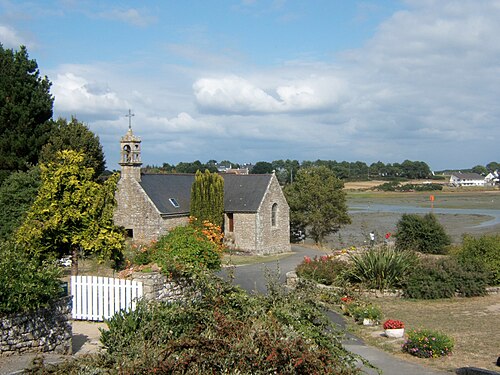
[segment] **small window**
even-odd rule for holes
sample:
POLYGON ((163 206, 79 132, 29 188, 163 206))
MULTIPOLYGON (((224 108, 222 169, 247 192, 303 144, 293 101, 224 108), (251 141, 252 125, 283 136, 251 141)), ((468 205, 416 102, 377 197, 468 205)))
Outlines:
POLYGON ((175 198, 169 198, 169 201, 172 205, 173 206, 176 208, 179 208, 180 206, 178 202, 177 202, 175 198))
POLYGON ((126 237, 129 238, 133 238, 133 229, 128 228, 127 230, 126 228, 126 237))
POLYGON ((277 213, 278 205, 279 204, 275 203, 272 205, 271 220, 271 224, 274 228, 276 226, 277 218, 277 213))
POLYGON ((228 223, 228 231, 230 232, 234 232, 234 222, 233 213, 227 213, 228 223))

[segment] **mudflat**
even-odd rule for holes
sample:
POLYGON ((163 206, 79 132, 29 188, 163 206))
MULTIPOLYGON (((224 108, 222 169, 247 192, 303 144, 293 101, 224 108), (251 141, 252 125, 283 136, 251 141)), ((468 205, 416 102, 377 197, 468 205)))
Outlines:
POLYGON ((408 193, 390 192, 348 192, 347 199, 352 223, 344 227, 338 232, 328 237, 326 247, 335 249, 353 246, 361 246, 369 243, 369 234, 372 230, 376 234, 376 242, 383 242, 387 233, 395 233, 397 224, 406 206, 410 214, 412 207, 417 208, 423 213, 428 212, 434 212, 440 222, 444 227, 454 243, 460 243, 463 235, 467 233, 475 236, 488 233, 495 234, 500 233, 500 224, 483 226, 489 221, 500 211, 500 191, 488 191, 446 192, 436 191, 438 192, 412 192, 408 193), (401 208, 401 212, 368 211, 367 208, 379 205, 401 208), (445 209, 448 213, 437 213, 440 209, 445 209), (430 195, 434 195, 434 201, 430 202, 430 195), (460 212, 467 209, 467 213, 460 212))

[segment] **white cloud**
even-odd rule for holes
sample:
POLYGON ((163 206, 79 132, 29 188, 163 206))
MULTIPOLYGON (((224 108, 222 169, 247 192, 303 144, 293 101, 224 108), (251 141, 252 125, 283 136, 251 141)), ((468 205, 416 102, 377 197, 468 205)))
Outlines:
POLYGON ((55 105, 58 111, 63 113, 78 114, 102 114, 105 119, 109 115, 128 108, 127 102, 119 97, 117 93, 112 90, 102 83, 90 81, 83 77, 70 72, 57 74, 51 90, 55 97, 55 105))
POLYGON ((25 45, 28 47, 32 47, 32 44, 26 40, 13 28, 9 26, 4 25, 0 25, 0 41, 5 48, 12 48, 17 49, 21 45, 25 45))
MULTIPOLYGON (((337 78, 331 77, 320 77, 306 79, 284 80, 284 83, 270 88, 265 89, 257 86, 246 79, 234 75, 221 78, 201 78, 194 83, 193 88, 197 103, 201 108, 209 112, 236 113, 244 114, 257 113, 267 114, 274 113, 282 113, 302 111, 314 111, 323 109, 327 107, 336 105, 345 88, 345 84, 337 78)), ((267 78, 261 81, 273 82, 273 78, 270 71, 267 78)))

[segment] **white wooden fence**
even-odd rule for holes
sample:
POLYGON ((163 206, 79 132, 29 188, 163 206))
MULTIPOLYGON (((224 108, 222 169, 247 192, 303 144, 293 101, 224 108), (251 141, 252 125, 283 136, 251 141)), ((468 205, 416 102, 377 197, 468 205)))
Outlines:
POLYGON ((111 317, 117 312, 121 310, 134 310, 138 299, 143 296, 143 287, 141 282, 113 278, 92 276, 71 276, 71 294, 73 298, 72 318, 78 320, 83 320, 102 321, 111 317))

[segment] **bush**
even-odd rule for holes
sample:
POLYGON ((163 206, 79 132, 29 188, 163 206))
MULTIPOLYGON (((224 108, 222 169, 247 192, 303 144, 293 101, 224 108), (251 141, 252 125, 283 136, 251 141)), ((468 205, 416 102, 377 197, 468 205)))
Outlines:
POLYGON ((451 240, 445 231, 443 226, 439 222, 434 214, 430 213, 423 216, 415 214, 404 214, 397 224, 396 243, 396 249, 400 251, 407 250, 411 250, 429 254, 446 254, 446 246, 450 244, 451 240))
POLYGON ((222 254, 217 244, 212 241, 196 227, 192 225, 173 228, 167 235, 160 238, 151 251, 151 260, 159 265, 163 272, 178 275, 191 275, 199 272, 203 270, 216 270, 220 268, 222 254))
POLYGON ((415 330, 408 332, 408 338, 402 348, 403 351, 415 356, 422 358, 435 358, 451 354, 454 344, 453 340, 445 334, 431 330, 425 329, 421 329, 419 330, 415 330))
POLYGON ((347 275, 351 281, 364 284, 368 288, 373 288, 381 290, 400 287, 405 277, 417 263, 417 258, 413 253, 404 251, 399 252, 387 246, 370 249, 362 253, 350 256, 352 264, 347 275))
POLYGON ((478 296, 486 295, 487 275, 483 272, 479 272, 468 268, 458 263, 453 259, 441 259, 439 260, 423 260, 421 264, 413 270, 403 286, 403 290, 405 298, 426 299, 451 298, 457 295, 465 297, 478 296))
POLYGON ((296 268, 297 275, 302 278, 326 285, 331 285, 339 283, 342 279, 342 276, 348 268, 347 262, 328 256, 322 256, 319 258, 315 256, 314 259, 305 256, 304 259, 296 268))
POLYGON ((219 278, 198 279, 199 286, 204 292, 198 299, 182 303, 158 303, 142 304, 134 311, 118 313, 107 322, 109 330, 102 332, 102 341, 106 350, 102 354, 89 357, 79 358, 69 363, 58 365, 59 373, 78 373, 78 369, 91 367, 96 373, 128 373, 204 374, 208 373, 235 374, 267 374, 271 373, 290 374, 357 374, 361 372, 356 367, 356 357, 343 348, 337 331, 321 312, 318 306, 309 296, 309 291, 299 289, 292 293, 287 293, 281 289, 271 289, 267 295, 249 295, 219 278))
POLYGON ((466 234, 463 239, 462 247, 458 250, 457 258, 460 263, 480 271, 485 271, 488 275, 488 283, 491 285, 500 285, 500 235, 484 235, 479 238, 475 238, 466 234))
POLYGON ((390 181, 375 187, 377 190, 384 191, 397 191, 401 192, 416 191, 438 191, 443 189, 443 186, 440 184, 436 184, 432 183, 428 184, 401 184, 396 181, 390 181))
POLYGON ((381 310, 377 306, 370 304, 362 304, 352 303, 348 305, 348 315, 352 316, 357 322, 361 322, 365 319, 369 319, 378 322, 382 318, 382 314, 381 310))
POLYGON ((62 291, 60 279, 61 271, 55 264, 48 261, 42 262, 35 258, 29 256, 14 245, 9 243, 5 243, 0 246, 0 315, 31 311, 47 306, 56 298, 61 296, 62 291))

